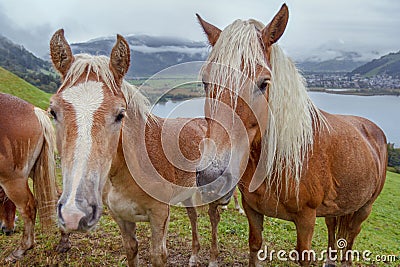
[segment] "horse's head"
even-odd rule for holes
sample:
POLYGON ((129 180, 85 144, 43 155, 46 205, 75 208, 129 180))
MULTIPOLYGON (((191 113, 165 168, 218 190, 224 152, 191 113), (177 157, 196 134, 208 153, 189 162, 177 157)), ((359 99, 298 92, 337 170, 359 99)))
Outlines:
POLYGON ((110 58, 103 56, 94 56, 83 54, 73 55, 71 49, 64 36, 63 30, 59 30, 53 36, 50 42, 50 51, 53 64, 62 76, 62 84, 56 94, 51 98, 49 110, 54 119, 57 135, 57 144, 61 159, 63 182, 63 192, 58 204, 58 219, 62 228, 67 231, 86 231, 91 229, 99 220, 102 210, 102 191, 119 143, 122 125, 126 109, 126 102, 121 89, 123 78, 129 68, 130 60, 130 52, 128 44, 122 36, 118 35, 116 43, 112 50, 110 58))
POLYGON ((202 160, 197 172, 197 184, 201 186, 212 183, 215 187, 210 191, 215 193, 220 197, 229 196, 234 185, 241 176, 248 162, 250 145, 259 142, 265 133, 269 114, 268 100, 272 74, 272 69, 270 59, 273 46, 283 34, 288 20, 288 7, 284 4, 269 24, 265 26, 254 20, 245 21, 237 20, 222 31, 204 20, 198 15, 199 21, 205 32, 212 47, 209 57, 202 70, 202 77, 207 96, 205 106, 205 115, 208 122, 208 129, 203 146, 202 160))

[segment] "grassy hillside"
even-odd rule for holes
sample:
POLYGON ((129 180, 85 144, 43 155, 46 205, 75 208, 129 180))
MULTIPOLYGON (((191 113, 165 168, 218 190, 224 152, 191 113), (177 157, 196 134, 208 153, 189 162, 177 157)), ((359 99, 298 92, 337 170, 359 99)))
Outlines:
MULTIPOLYGON (((59 239, 59 234, 55 233, 49 237, 37 232, 36 237, 36 246, 28 252, 26 257, 20 262, 20 266, 51 266, 55 265, 68 266, 127 266, 125 254, 118 228, 105 209, 97 229, 89 233, 75 233, 70 236, 73 246, 69 252, 64 254, 56 254, 53 249, 59 239)), ((354 266, 400 266, 400 212, 399 208, 400 200, 400 175, 388 172, 385 186, 381 194, 375 203, 371 215, 363 225, 363 228, 353 248, 363 252, 367 250, 371 251, 371 261, 367 262, 362 260, 355 262, 354 266), (375 261, 375 256, 397 255, 396 261, 383 263, 375 261)), ((228 211, 222 212, 219 227, 220 254, 219 259, 220 266, 247 266, 248 262, 248 226, 246 217, 234 210, 231 202, 228 211)), ((184 208, 172 207, 168 236, 169 257, 167 266, 186 266, 189 260, 191 248, 191 238, 189 221, 184 208)), ((272 218, 265 218, 263 235, 264 239, 264 245, 268 245, 268 250, 284 250, 288 252, 296 247, 296 233, 294 223, 272 218)), ((210 234, 210 226, 206 208, 199 208, 199 230, 201 239, 200 266, 206 266, 209 258, 210 234)), ((138 223, 137 233, 139 242, 139 266, 147 266, 149 262, 150 240, 150 228, 148 223, 138 223)), ((0 234, 0 261, 18 245, 22 232, 22 224, 20 219, 17 226, 17 233, 10 237, 0 234)), ((327 246, 327 233, 324 218, 318 218, 316 224, 312 245, 313 249, 319 254, 327 246)), ((299 267, 294 262, 282 262, 277 260, 271 261, 266 261, 263 266, 282 266, 299 267)), ((318 262, 315 266, 322 266, 322 262, 318 262)))
POLYGON ((15 75, 1 67, 0 68, 0 92, 14 95, 31 103, 34 105, 39 107, 46 110, 49 104, 49 101, 51 94, 44 92, 32 85, 15 75))
POLYGON ((390 75, 397 77, 400 77, 400 51, 396 53, 391 53, 382 57, 378 59, 374 59, 374 60, 362 66, 361 66, 353 71, 352 74, 360 74, 366 77, 370 77, 372 76, 385 74, 390 75))
POLYGON ((44 60, 37 57, 22 46, 14 43, 5 37, 0 35, 0 66, 6 69, 39 88, 47 92, 55 92, 60 84, 59 76, 55 73, 50 62, 44 60))

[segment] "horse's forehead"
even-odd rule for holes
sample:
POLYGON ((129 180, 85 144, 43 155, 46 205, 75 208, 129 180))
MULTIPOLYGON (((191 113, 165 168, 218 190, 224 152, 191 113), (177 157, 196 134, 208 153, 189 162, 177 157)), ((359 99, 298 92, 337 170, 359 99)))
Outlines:
POLYGON ((92 114, 100 107, 103 102, 105 95, 104 96, 103 84, 102 82, 92 81, 86 81, 88 82, 78 84, 68 88, 64 90, 61 94, 61 98, 68 103, 73 107, 76 113, 83 113, 87 115, 92 114))

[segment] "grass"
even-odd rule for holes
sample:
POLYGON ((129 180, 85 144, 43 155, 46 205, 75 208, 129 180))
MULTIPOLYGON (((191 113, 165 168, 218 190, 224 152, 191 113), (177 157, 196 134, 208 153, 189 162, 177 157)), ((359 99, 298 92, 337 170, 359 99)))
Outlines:
POLYGON ((24 100, 33 104, 34 105, 43 109, 47 109, 48 105, 49 105, 49 101, 51 94, 44 92, 15 75, 1 67, 0 68, 0 92, 9 94, 14 95, 24 100))
POLYGON ((148 99, 154 103, 159 101, 162 102, 170 100, 176 101, 190 99, 197 97, 204 97, 204 90, 201 83, 199 83, 196 79, 189 77, 178 77, 174 78, 170 77, 158 77, 156 78, 143 79, 135 80, 130 80, 129 82, 134 85, 138 87, 141 91, 148 99))
MULTIPOLYGON (((59 235, 56 231, 50 235, 45 235, 36 230, 36 246, 28 252, 24 259, 18 262, 17 266, 127 266, 126 258, 118 228, 106 209, 96 230, 89 233, 78 233, 70 235, 73 246, 69 252, 59 255, 52 250, 59 240, 59 235)), ((400 200, 400 175, 388 172, 385 187, 374 205, 372 214, 363 225, 363 228, 353 248, 362 251, 368 250, 373 253, 371 259, 378 255, 397 255, 397 262, 385 263, 358 261, 355 266, 399 266, 400 240, 400 212, 399 208, 400 200)), ((219 258, 220 266, 243 266, 247 265, 248 250, 247 241, 248 230, 247 219, 233 208, 233 203, 230 203, 228 211, 222 212, 219 230, 220 253, 219 258)), ((172 207, 168 236, 168 247, 169 251, 168 266, 186 266, 190 256, 191 244, 190 224, 184 208, 172 207)), ((269 250, 284 250, 288 252, 295 248, 296 240, 296 235, 294 223, 272 218, 265 218, 263 236, 265 245, 267 245, 269 250)), ((209 256, 210 236, 210 227, 206 208, 199 208, 199 230, 201 239, 200 266, 207 266, 209 256)), ((148 223, 138 223, 138 231, 140 266, 145 266, 149 264, 150 237, 150 229, 148 223)), ((22 234, 22 221, 17 222, 17 233, 10 237, 0 235, 0 258, 2 259, 17 246, 22 234)), ((318 218, 316 224, 312 247, 318 253, 325 249, 327 242, 327 232, 323 218, 318 218)), ((265 261, 265 266, 299 266, 294 263, 276 261, 265 261)), ((316 266, 322 266, 320 261, 316 266)))

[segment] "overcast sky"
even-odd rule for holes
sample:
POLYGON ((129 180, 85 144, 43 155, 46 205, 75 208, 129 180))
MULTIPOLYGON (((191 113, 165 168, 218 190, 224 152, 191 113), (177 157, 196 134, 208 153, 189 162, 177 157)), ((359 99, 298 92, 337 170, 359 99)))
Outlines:
MULTIPOLYGON (((48 54, 48 44, 51 36, 58 28, 64 28, 69 43, 85 41, 102 36, 112 36, 118 33, 123 35, 134 34, 143 34, 169 36, 175 36, 204 41, 205 37, 195 17, 195 13, 199 13, 203 18, 222 29, 238 18, 243 19, 254 18, 267 24, 278 10, 283 2, 274 0, 169 0, 114 0, 108 1, 90 0, 0 0, 0 34, 25 47, 40 57, 48 54)), ((358 51, 376 51, 380 54, 400 50, 400 0, 287 0, 290 14, 288 27, 280 42, 287 52, 295 57, 306 52, 312 54, 314 50, 330 47, 352 49, 358 51)))

